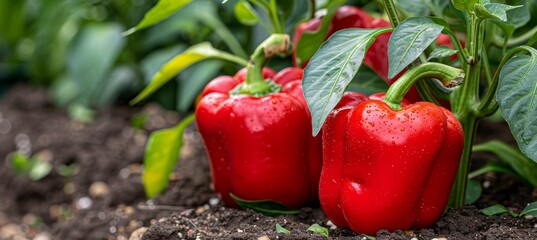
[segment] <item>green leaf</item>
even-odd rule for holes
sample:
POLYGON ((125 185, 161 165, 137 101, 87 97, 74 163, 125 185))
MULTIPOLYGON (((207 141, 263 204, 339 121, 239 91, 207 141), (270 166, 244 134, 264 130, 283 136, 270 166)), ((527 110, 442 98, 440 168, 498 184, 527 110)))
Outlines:
POLYGON ((348 86, 347 91, 351 91, 365 93, 363 94, 370 95, 376 93, 382 92, 386 92, 388 90, 389 86, 377 73, 366 65, 360 67, 358 72, 348 86))
POLYGON ((135 104, 149 96, 184 69, 197 62, 212 58, 218 58, 235 62, 239 64, 246 65, 246 60, 216 49, 212 47, 210 43, 206 42, 192 46, 166 63, 153 77, 150 84, 134 99, 130 103, 135 104))
POLYGON ((76 102, 69 105, 67 110, 69 117, 73 120, 84 123, 91 123, 95 120, 96 116, 96 112, 87 106, 76 102))
POLYGON ((521 216, 526 215, 530 215, 537 218, 537 201, 535 202, 529 203, 523 210, 520 214, 521 216))
POLYGON ((477 0, 451 0, 452 3, 454 7, 458 10, 462 11, 471 12, 473 11, 473 6, 479 1, 477 0))
POLYGON ((495 3, 488 3, 483 5, 477 4, 475 6, 475 11, 477 16, 483 19, 490 18, 496 19, 505 22, 507 21, 507 11, 518 8, 523 6, 512 6, 503 4, 495 3))
POLYGON ((423 52, 440 34, 444 27, 425 17, 412 17, 414 18, 409 18, 399 24, 394 30, 390 38, 388 46, 389 70, 388 78, 392 78, 400 72, 420 56, 423 52))
POLYGON ((472 204, 476 202, 478 200, 482 193, 482 188, 480 183, 479 182, 475 180, 470 179, 469 178, 465 196, 465 204, 472 204))
POLYGON ((235 17, 236 17, 238 21, 245 25, 251 26, 255 25, 258 21, 258 17, 257 14, 254 9, 248 2, 244 0, 240 0, 235 4, 234 9, 235 17))
POLYGON ((115 62, 125 43, 125 39, 120 35, 123 29, 120 25, 108 23, 93 23, 85 26, 75 38, 68 56, 67 71, 69 78, 77 83, 78 90, 80 90, 77 100, 83 105, 90 107, 96 107, 103 91, 105 90, 108 79, 106 78, 115 62))
POLYGON ((514 172, 516 176, 521 178, 533 186, 537 186, 537 163, 528 158, 521 153, 519 149, 512 147, 502 142, 496 140, 492 140, 478 145, 473 145, 473 151, 486 151, 491 152, 497 155, 500 160, 509 165, 511 169, 505 169, 498 166, 494 169, 497 171, 509 173, 514 172))
POLYGON ((510 211, 504 206, 500 204, 496 204, 488 207, 481 210, 479 211, 488 216, 498 215, 504 213, 509 213, 510 211))
POLYGON ((124 35, 129 35, 137 31, 153 25, 160 22, 165 19, 169 17, 186 5, 193 1, 191 0, 160 0, 157 4, 145 14, 143 20, 134 27, 125 32, 124 35))
POLYGON ((358 71, 362 63, 367 50, 374 41, 378 35, 389 31, 390 29, 384 28, 382 29, 345 29, 337 32, 325 42, 315 54, 304 71, 303 86, 305 97, 312 115, 313 134, 317 135, 330 112, 337 104, 341 98, 347 86, 352 80, 358 71))
POLYGON ((342 0, 335 0, 329 2, 327 6, 327 14, 323 17, 322 21, 318 30, 313 32, 303 32, 301 37, 297 44, 296 49, 296 59, 299 66, 300 66, 311 58, 319 48, 325 40, 328 33, 330 24, 332 19, 336 12, 337 8, 346 2, 342 0))
POLYGON ((31 168, 29 172, 28 173, 29 178, 35 181, 41 180, 42 179, 48 175, 51 171, 52 170, 52 166, 49 162, 43 161, 37 157, 33 157, 32 160, 33 163, 31 168))
POLYGON ((398 0, 396 5, 408 15, 411 17, 418 16, 426 16, 430 15, 430 10, 429 6, 432 4, 430 0, 398 0))
POLYGON ((291 210, 287 208, 282 204, 271 200, 245 200, 238 197, 230 193, 230 197, 241 207, 245 209, 251 209, 254 211, 259 212, 265 215, 270 216, 288 215, 292 214, 296 214, 300 213, 300 210, 291 210))
POLYGON ((530 39, 528 41, 526 45, 529 46, 534 46, 537 42, 537 32, 535 33, 534 33, 530 39))
POLYGON ((507 12, 507 19, 506 23, 512 26, 516 29, 520 28, 526 25, 531 19, 531 15, 526 0, 520 0, 515 4, 513 5, 518 6, 522 6, 515 9, 511 10, 507 12))
POLYGON ((22 173, 28 172, 31 167, 31 163, 29 157, 25 154, 18 152, 13 152, 11 156, 11 166, 15 172, 15 173, 20 174, 24 174, 22 173))
POLYGON ((497 93, 497 98, 502 115, 506 120, 522 152, 532 160, 537 162, 537 133, 537 79, 534 77, 537 76, 537 50, 529 47, 531 55, 516 56, 510 59, 501 70, 499 78, 497 93))
POLYGON ((290 232, 289 230, 283 227, 279 224, 277 222, 276 227, 276 232, 278 233, 289 234, 290 232))
POLYGON ((150 136, 147 143, 144 159, 144 169, 142 178, 145 191, 148 198, 152 198, 161 192, 166 189, 169 180, 169 176, 175 167, 183 141, 183 132, 195 119, 195 115, 191 114, 184 119, 176 126, 172 128, 155 131, 150 136))
POLYGON ((329 237, 329 232, 327 228, 323 227, 316 223, 312 225, 306 230, 309 231, 320 234, 326 237, 329 237))
POLYGON ((433 59, 437 59, 449 57, 457 53, 459 51, 450 48, 446 46, 437 46, 429 56, 427 60, 429 61, 433 59))

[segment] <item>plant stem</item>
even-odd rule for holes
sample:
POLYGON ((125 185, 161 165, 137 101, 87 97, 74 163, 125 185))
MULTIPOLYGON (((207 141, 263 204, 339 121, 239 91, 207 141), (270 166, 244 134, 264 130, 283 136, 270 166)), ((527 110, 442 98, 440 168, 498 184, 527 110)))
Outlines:
POLYGON ((402 109, 400 104, 404 96, 416 81, 426 78, 438 78, 445 86, 449 86, 458 84, 464 76, 464 72, 460 69, 452 67, 448 65, 433 62, 429 62, 417 66, 404 73, 396 82, 391 85, 386 94, 384 100, 392 109, 397 110, 402 109))
POLYGON ((315 16, 316 7, 316 3, 315 0, 309 0, 309 19, 313 19, 315 16))
POLYGON ((384 5, 386 12, 388 15, 393 28, 397 27, 398 26, 400 22, 399 17, 396 10, 393 0, 384 0, 384 5))

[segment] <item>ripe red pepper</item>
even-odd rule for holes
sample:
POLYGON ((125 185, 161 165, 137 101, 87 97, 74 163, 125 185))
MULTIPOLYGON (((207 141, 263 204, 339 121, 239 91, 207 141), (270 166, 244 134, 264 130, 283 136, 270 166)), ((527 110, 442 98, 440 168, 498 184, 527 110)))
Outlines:
POLYGON ((383 101, 371 99, 361 93, 345 93, 342 99, 328 117, 322 129, 323 147, 323 166, 320 182, 319 196, 322 208, 330 220, 339 227, 349 227, 355 232, 373 235, 382 228, 391 231, 399 229, 420 228, 430 226, 440 217, 446 206, 458 166, 463 146, 463 131, 461 125, 452 113, 443 108, 427 102, 420 102, 408 105, 402 104, 402 110, 393 110, 383 101))
POLYGON ((311 128, 311 118, 302 91, 301 83, 303 71, 298 68, 287 68, 274 75, 274 71, 265 68, 263 78, 270 78, 277 84, 281 85, 281 91, 260 97, 256 97, 246 94, 229 95, 231 91, 244 81, 246 72, 242 70, 234 76, 221 76, 208 83, 196 110, 196 121, 209 155, 214 188, 227 206, 239 207, 229 195, 231 193, 242 199, 249 200, 270 200, 284 204, 287 208, 297 208, 316 201, 318 197, 318 184, 322 160, 320 137, 312 137, 311 128))

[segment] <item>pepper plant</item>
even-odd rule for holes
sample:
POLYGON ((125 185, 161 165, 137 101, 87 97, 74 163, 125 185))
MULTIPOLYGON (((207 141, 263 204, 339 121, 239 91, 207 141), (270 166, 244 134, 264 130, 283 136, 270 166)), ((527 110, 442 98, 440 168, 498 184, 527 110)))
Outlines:
MULTIPOLYGON (((396 148, 406 147, 385 164, 375 162, 375 154, 363 149, 351 146, 331 148, 324 147, 324 159, 340 151, 355 151, 335 158, 351 156, 352 164, 363 165, 367 177, 354 172, 354 177, 346 175, 347 170, 334 170, 332 174, 341 174, 331 180, 342 180, 340 193, 348 196, 340 198, 341 204, 327 203, 337 209, 326 211, 330 218, 330 212, 344 211, 345 217, 354 231, 373 233, 383 228, 396 229, 401 227, 401 222, 391 224, 388 219, 378 215, 386 207, 364 209, 361 214, 357 209, 361 206, 350 206, 350 210, 345 213, 346 204, 351 204, 351 199, 364 199, 376 196, 370 186, 380 179, 366 180, 378 168, 376 176, 386 180, 397 175, 388 176, 391 168, 398 168, 398 172, 410 171, 414 174, 429 176, 431 169, 418 171, 417 164, 413 170, 407 162, 424 156, 434 147, 420 141, 442 142, 438 137, 443 135, 442 124, 425 129, 427 124, 409 124, 411 120, 428 118, 413 112, 403 116, 391 115, 390 110, 399 114, 407 111, 416 105, 401 108, 400 103, 402 97, 414 82, 422 99, 436 103, 441 99, 449 100, 451 109, 464 129, 464 145, 450 200, 450 206, 460 207, 464 204, 472 146, 478 121, 500 109, 523 153, 533 161, 537 161, 537 130, 535 122, 537 118, 537 82, 533 75, 537 68, 535 60, 537 51, 531 47, 537 37, 527 34, 512 47, 509 40, 529 7, 523 4, 514 6, 482 0, 452 0, 451 4, 439 1, 427 1, 429 6, 440 15, 446 9, 453 13, 458 24, 466 27, 465 48, 449 23, 441 18, 418 16, 401 20, 399 10, 392 0, 384 0, 384 5, 393 27, 368 29, 348 29, 337 32, 328 39, 315 54, 305 69, 303 88, 312 116, 314 134, 319 133, 323 127, 323 143, 338 141, 331 134, 341 133, 345 126, 349 126, 344 139, 358 145, 369 142, 371 138, 378 143, 377 150, 386 153, 397 152, 396 148), (368 105, 353 103, 355 108, 345 121, 356 120, 351 123, 340 122, 331 114, 341 114, 341 104, 347 102, 344 92, 364 62, 366 54, 378 36, 391 31, 387 52, 389 63, 388 78, 392 79, 407 69, 388 91, 383 101, 392 108, 379 112, 375 107, 358 111, 368 105), (443 63, 435 62, 437 57, 447 57, 453 53, 444 49, 434 50, 429 47, 442 33, 447 34, 457 51, 459 64, 456 68, 443 63), (503 57, 498 65, 493 67, 489 58, 496 33, 505 38, 501 49, 503 57), (414 137, 410 131, 396 134, 396 126, 402 132, 411 127, 435 133, 437 136, 422 137, 419 141, 406 142, 414 137), (372 132, 353 130, 375 128, 374 124, 378 125, 376 131, 385 132, 380 136, 372 132), (375 213, 368 218, 367 223, 360 223, 360 215, 375 213), (391 123, 393 117, 408 124, 391 123), (383 220, 378 226, 373 226, 378 219, 383 220), (502 28, 501 34, 491 29, 502 28), (391 144, 385 144, 391 135, 391 144), (345 181, 354 182, 347 187, 345 181), (517 14, 508 14, 516 10, 517 14)), ((421 182, 412 178, 400 178, 396 181, 417 183, 414 187, 426 189, 429 183, 449 190, 454 174, 448 173, 457 163, 452 162, 440 168, 447 173, 442 181, 430 175, 427 181, 421 182)), ((377 186, 387 195, 393 195, 394 199, 387 201, 384 205, 391 206, 416 196, 408 191, 402 194, 386 185, 377 186)), ((417 207, 422 210, 430 207, 443 209, 442 204, 420 203, 417 207)), ((458 146, 443 142, 441 149, 457 152, 458 146)), ((447 195, 437 193, 435 201, 447 202, 447 195)), ((323 205, 323 180, 326 164, 321 179, 320 198, 323 205)), ((410 219, 409 226, 422 226, 418 217, 417 221, 410 219)), ((351 162, 345 162, 342 166, 349 169, 351 162)), ((437 219, 442 212, 436 212, 432 218, 437 219)), ((342 219, 339 225, 347 226, 342 219)), ((451 158, 460 159, 455 153, 451 158)), ((423 225, 433 224, 434 220, 423 225)), ((528 171, 536 172, 534 167, 528 171)), ((423 161, 435 162, 431 159, 423 161)))

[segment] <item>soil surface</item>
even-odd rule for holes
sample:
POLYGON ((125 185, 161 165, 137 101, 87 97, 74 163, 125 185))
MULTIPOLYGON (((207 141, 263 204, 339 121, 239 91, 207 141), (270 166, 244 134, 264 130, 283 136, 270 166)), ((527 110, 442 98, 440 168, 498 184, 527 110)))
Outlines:
MULTIPOLYGON (((43 90, 20 85, 11 89, 0 101, 0 239, 179 239, 327 239, 321 235, 307 230, 309 226, 316 223, 329 229, 329 238, 340 239, 366 239, 366 235, 358 235, 347 229, 339 229, 332 226, 321 210, 316 208, 304 208, 300 214, 288 216, 268 217, 249 210, 238 210, 225 207, 211 188, 209 167, 202 141, 193 125, 185 133, 185 143, 178 166, 172 175, 170 184, 166 192, 152 200, 146 199, 141 181, 142 166, 145 143, 151 131, 175 125, 182 117, 150 104, 142 108, 114 107, 100 111, 95 123, 85 124, 70 120, 65 111, 54 107, 43 90), (26 153, 49 162, 52 167, 50 174, 38 181, 31 180, 26 175, 16 175, 11 165, 11 154, 16 151, 26 153), (141 128, 134 128, 132 121, 141 117, 146 120, 141 128), (290 234, 278 233, 275 227, 277 223, 289 230, 290 234), (65 172, 66 166, 76 171, 65 172)), ((475 204, 459 209, 450 209, 435 225, 427 229, 390 232, 381 230, 375 236, 379 239, 537 239, 537 220, 530 218, 514 218, 507 214, 496 216, 486 216, 480 213, 479 209, 499 203, 519 212, 527 203, 537 201, 537 192, 508 175, 490 173, 477 179, 483 184, 483 195, 475 204)), ((499 137, 510 144, 514 142, 505 124, 482 121, 476 142, 499 137)), ((487 154, 475 154, 474 161, 476 166, 488 161, 496 161, 495 156, 487 154)))

